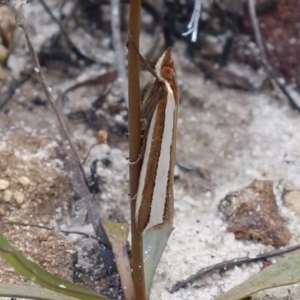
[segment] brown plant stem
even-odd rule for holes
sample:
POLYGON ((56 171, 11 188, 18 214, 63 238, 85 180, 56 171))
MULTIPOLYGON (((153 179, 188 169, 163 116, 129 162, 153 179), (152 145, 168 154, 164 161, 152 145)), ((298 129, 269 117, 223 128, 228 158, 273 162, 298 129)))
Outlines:
POLYGON ((128 53, 128 92, 129 124, 129 158, 130 162, 136 162, 129 165, 130 181, 131 213, 132 252, 132 259, 133 277, 135 293, 135 298, 139 300, 146 300, 145 284, 143 258, 143 248, 142 235, 137 230, 135 222, 135 212, 136 200, 134 199, 137 193, 141 163, 138 159, 141 149, 141 136, 140 113, 140 80, 139 76, 140 70, 139 51, 140 20, 141 0, 130 0, 129 17, 129 30, 128 53))

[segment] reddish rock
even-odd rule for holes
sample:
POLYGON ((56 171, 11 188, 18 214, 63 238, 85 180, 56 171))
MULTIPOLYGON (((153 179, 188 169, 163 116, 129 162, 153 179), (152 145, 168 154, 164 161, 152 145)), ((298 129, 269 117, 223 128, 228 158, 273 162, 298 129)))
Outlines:
POLYGON ((219 209, 222 214, 224 219, 228 222, 227 231, 234 233, 236 238, 254 239, 262 241, 265 244, 270 244, 276 246, 282 246, 287 244, 291 238, 291 234, 284 221, 278 211, 272 186, 272 182, 268 181, 262 181, 254 180, 249 186, 239 191, 228 194, 225 198, 220 201, 219 209))
MULTIPOLYGON (((299 0, 263 0, 265 1, 259 0, 256 7, 258 15, 258 20, 260 29, 263 39, 267 54, 268 62, 272 67, 276 75, 285 78, 286 82, 290 83, 294 82, 300 89, 300 69, 299 65, 300 55, 300 37, 299 33, 300 15, 300 4, 299 0)), ((250 19, 249 21, 248 11, 243 19, 243 29, 245 33, 249 33, 253 35, 250 19)), ((253 65, 257 65, 256 58, 247 56, 241 56, 242 60, 247 62, 253 65)))

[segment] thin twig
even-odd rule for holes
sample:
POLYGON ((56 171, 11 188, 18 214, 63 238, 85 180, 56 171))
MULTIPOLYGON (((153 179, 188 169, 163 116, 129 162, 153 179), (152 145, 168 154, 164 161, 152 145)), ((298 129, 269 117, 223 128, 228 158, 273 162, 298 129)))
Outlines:
POLYGON ((51 227, 40 225, 34 224, 30 224, 19 222, 0 222, 0 226, 5 225, 19 226, 30 227, 48 230, 49 231, 57 231, 65 234, 68 235, 72 234, 81 235, 85 238, 90 238, 95 240, 101 243, 101 240, 94 236, 83 232, 77 231, 70 231, 57 229, 53 227, 51 227))
POLYGON ((255 1, 253 0, 248 0, 248 6, 249 14, 256 42, 258 47, 260 51, 260 56, 261 62, 264 68, 270 77, 271 77, 274 88, 278 87, 286 97, 290 103, 293 109, 296 109, 299 113, 300 111, 300 107, 297 103, 292 97, 284 85, 280 83, 276 76, 275 76, 271 67, 268 62, 263 41, 260 30, 255 8, 255 1))
POLYGON ((64 27, 61 23, 54 15, 51 10, 45 2, 44 0, 39 0, 39 1, 45 10, 49 15, 54 22, 58 25, 61 32, 66 40, 67 43, 70 48, 76 55, 78 59, 82 59, 87 62, 85 63, 91 64, 95 63, 95 60, 89 57, 88 57, 84 54, 82 52, 73 42, 66 31, 64 27))
POLYGON ((116 65, 118 73, 118 80, 120 83, 123 96, 128 106, 128 87, 127 89, 128 82, 126 70, 126 65, 125 61, 124 48, 122 41, 121 33, 120 28, 120 5, 119 0, 111 0, 111 20, 112 38, 115 51, 116 63, 116 65))
POLYGON ((23 73, 18 81, 13 83, 9 88, 9 90, 6 96, 2 99, 0 99, 0 111, 4 109, 4 108, 8 103, 17 90, 29 79, 30 75, 26 73, 23 73))
MULTIPOLYGON (((0 0, 0 4, 5 3, 14 3, 15 2, 16 3, 21 1, 19 0, 0 0)), ((24 3, 29 3, 33 1, 34 0, 28 0, 24 3)))
MULTIPOLYGON (((94 193, 99 192, 99 183, 101 180, 101 175, 100 177, 97 173, 97 166, 99 162, 102 162, 98 159, 96 159, 91 163, 90 167, 91 177, 91 183, 90 190, 94 193)), ((97 145, 96 143, 95 145, 97 145)))
POLYGON ((24 13, 24 6, 22 3, 21 6, 16 9, 16 22, 20 28, 24 31, 26 41, 33 63, 35 72, 36 72, 40 80, 42 87, 47 99, 53 110, 57 118, 60 132, 63 139, 68 162, 70 167, 70 171, 69 175, 74 189, 84 203, 87 210, 88 216, 93 226, 96 236, 101 240, 100 249, 103 255, 107 255, 104 261, 107 267, 107 272, 111 272, 108 270, 113 270, 115 265, 113 255, 111 251, 111 246, 105 231, 102 225, 100 215, 97 207, 94 202, 93 197, 88 188, 83 169, 76 151, 68 135, 65 123, 63 121, 62 117, 56 107, 54 101, 51 91, 51 89, 46 83, 36 51, 35 51, 29 34, 29 30, 25 22, 24 13))
MULTIPOLYGON (((296 110, 300 113, 300 107, 294 99, 290 94, 287 89, 284 85, 280 83, 276 76, 274 74, 272 67, 268 64, 267 60, 264 61, 261 55, 258 55, 258 60, 259 62, 267 73, 268 75, 275 83, 287 99, 289 102, 292 108, 296 110)), ((228 23, 233 31, 244 45, 251 53, 253 56, 254 54, 253 50, 252 48, 248 46, 248 42, 242 37, 238 31, 230 18, 225 14, 224 15, 228 23)), ((219 5, 217 1, 216 0, 216 4, 223 13, 223 8, 219 5)))
POLYGON ((263 41, 259 27, 259 23, 257 18, 255 6, 255 0, 248 0, 248 7, 250 19, 253 29, 255 37, 256 42, 260 51, 260 53, 261 57, 264 62, 267 62, 267 60, 264 45, 263 41))
POLYGON ((269 64, 262 61, 261 62, 261 63, 268 74, 278 87, 289 102, 291 106, 291 107, 300 113, 300 107, 288 91, 286 87, 283 84, 282 85, 274 74, 272 69, 269 64))
MULTIPOLYGON (((74 14, 76 11, 78 7, 79 1, 80 0, 72 0, 71 2, 73 6, 70 11, 70 13, 66 16, 64 18, 61 22, 61 24, 64 28, 65 27, 74 15, 74 14)), ((64 7, 66 4, 66 0, 62 2, 60 8, 60 12, 61 14, 64 7)))
POLYGON ((108 85, 108 84, 113 82, 117 77, 117 73, 116 70, 113 69, 104 74, 102 74, 94 78, 85 80, 85 81, 80 82, 73 85, 67 89, 65 91, 62 96, 62 100, 66 100, 65 99, 68 93, 82 87, 86 87, 104 85, 108 85))
POLYGON ((219 270, 226 270, 235 266, 239 266, 239 265, 251 263, 277 256, 292 252, 300 249, 300 245, 296 245, 284 249, 276 250, 267 253, 261 254, 253 258, 245 257, 237 258, 220 263, 207 267, 201 269, 194 274, 190 276, 186 279, 182 281, 178 282, 171 288, 170 293, 178 292, 177 291, 182 288, 185 288, 197 280, 201 277, 211 272, 219 270))
MULTIPOLYGON (((70 13, 62 19, 62 11, 68 0, 63 0, 59 5, 60 19, 58 22, 60 23, 63 29, 65 29, 69 21, 71 20, 75 13, 78 7, 79 1, 80 0, 73 0, 72 3, 72 8, 70 9, 70 13)), ((56 34, 56 36, 52 37, 52 43, 55 44, 56 44, 59 39, 61 35, 60 31, 59 33, 56 34)))

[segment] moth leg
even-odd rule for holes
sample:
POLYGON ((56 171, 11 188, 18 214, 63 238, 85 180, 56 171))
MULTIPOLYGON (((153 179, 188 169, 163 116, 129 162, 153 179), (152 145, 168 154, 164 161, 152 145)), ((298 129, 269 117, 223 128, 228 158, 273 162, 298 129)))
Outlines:
POLYGON ((136 200, 137 196, 137 192, 133 197, 130 197, 130 193, 129 195, 128 193, 129 199, 130 202, 136 200))
MULTIPOLYGON (((142 143, 142 146, 140 154, 139 154, 137 159, 134 161, 130 161, 128 157, 127 159, 129 163, 129 165, 134 165, 141 161, 141 160, 143 156, 145 145, 146 144, 142 143)), ((144 132, 143 126, 145 127, 147 123, 146 119, 141 119, 141 123, 142 131, 144 132)), ((141 137, 142 139, 143 141, 143 136, 141 137)))
POLYGON ((147 125, 148 123, 146 118, 142 118, 141 121, 141 129, 143 133, 147 127, 147 125))
POLYGON ((142 154, 139 154, 137 159, 134 161, 130 161, 129 158, 127 158, 129 165, 134 165, 141 161, 142 156, 140 155, 142 154))

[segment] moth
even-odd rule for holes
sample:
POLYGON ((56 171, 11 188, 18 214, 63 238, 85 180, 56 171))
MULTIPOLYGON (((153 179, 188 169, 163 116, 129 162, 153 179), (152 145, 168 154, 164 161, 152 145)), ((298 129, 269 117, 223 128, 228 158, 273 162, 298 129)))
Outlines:
POLYGON ((176 79, 176 71, 169 47, 158 61, 153 71, 155 78, 148 83, 143 90, 141 100, 141 113, 143 137, 141 156, 143 160, 141 170, 138 189, 136 197, 136 204, 135 217, 137 230, 141 233, 157 228, 157 229, 167 224, 172 225, 174 212, 173 182, 175 161, 176 137, 177 119, 179 100, 179 91, 176 79))

